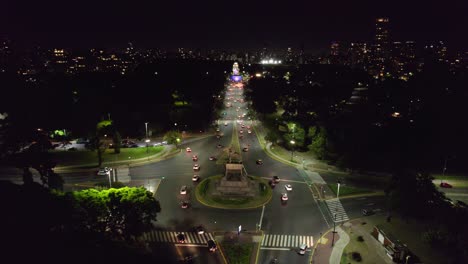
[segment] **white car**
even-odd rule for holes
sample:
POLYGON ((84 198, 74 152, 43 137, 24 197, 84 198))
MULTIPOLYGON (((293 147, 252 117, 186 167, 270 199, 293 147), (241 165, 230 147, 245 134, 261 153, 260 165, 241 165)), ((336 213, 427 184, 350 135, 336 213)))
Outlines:
POLYGON ((226 122, 225 121, 224 126, 227 126, 228 124, 228 122, 226 122))
POLYGON ((192 151, 190 147, 187 147, 186 150, 186 152, 191 152, 192 151))
POLYGON ((285 188, 287 191, 292 191, 292 185, 288 184, 287 185, 286 183, 285 188))
POLYGON ((184 195, 187 194, 187 186, 183 185, 185 186, 182 186, 180 190, 180 194, 184 195))
POLYGON ((194 164, 193 169, 193 170, 197 171, 195 170, 200 170, 200 168, 199 164, 194 164))
POLYGON ((100 168, 98 172, 97 173, 98 176, 108 176, 112 170, 112 168, 108 167, 103 167, 105 168, 100 168))
POLYGON ((282 202, 283 201, 287 201, 288 199, 287 193, 283 193, 281 197, 282 202))
POLYGON ((248 134, 251 134, 252 133, 251 130, 248 130, 248 134))
POLYGON ((192 181, 195 182, 197 182, 200 178, 200 176, 199 175, 195 175, 192 177, 192 181))

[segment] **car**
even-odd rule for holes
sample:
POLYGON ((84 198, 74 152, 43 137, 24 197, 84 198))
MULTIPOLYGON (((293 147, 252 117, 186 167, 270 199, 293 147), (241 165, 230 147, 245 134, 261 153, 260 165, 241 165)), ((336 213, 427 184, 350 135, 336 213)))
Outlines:
POLYGON ((224 126, 227 126, 228 124, 228 122, 226 122, 225 121, 224 126))
POLYGON ((287 201, 288 199, 287 193, 282 193, 281 198, 282 201, 287 201))
POLYGON ((446 182, 441 182, 440 185, 441 188, 452 188, 454 187, 450 184, 446 182))
POLYGON ((98 176, 106 176, 110 175, 110 173, 112 170, 112 168, 108 167, 103 167, 105 168, 100 168, 97 173, 98 176))
POLYGON ((260 159, 256 160, 256 162, 257 165, 262 165, 263 163, 264 162, 260 159))
POLYGON ((216 157, 212 156, 210 156, 209 159, 211 161, 215 161, 218 159, 216 157))
POLYGON ((187 147, 186 150, 186 152, 192 152, 191 148, 189 147, 187 147))
POLYGON ((199 175, 195 175, 192 177, 192 181, 195 182, 199 181, 200 177, 199 175))
POLYGON ((301 244, 299 248, 299 253, 300 255, 304 255, 308 247, 307 244, 301 244))
POLYGON ((367 216, 375 214, 375 211, 371 209, 362 209, 361 213, 362 213, 363 216, 367 216))
POLYGON ((193 161, 198 161, 198 156, 196 155, 195 154, 192 158, 193 161))
POLYGON ((458 200, 456 200, 456 206, 458 207, 467 208, 467 204, 465 202, 458 200))
POLYGON ((186 209, 187 207, 188 209, 189 203, 188 201, 185 201, 181 202, 181 208, 186 209))
POLYGON ((220 139, 221 136, 220 135, 216 135, 216 138, 219 139, 220 139))
POLYGON ((223 147, 220 143, 219 145, 218 143, 217 148, 222 148, 223 147))
POLYGON ((241 128, 245 128, 245 127, 244 123, 241 127, 241 128))
POLYGON ((193 170, 196 171, 200 170, 200 168, 199 164, 194 164, 193 166, 193 170))
POLYGON ((287 185, 286 183, 285 188, 287 191, 292 191, 292 185, 288 184, 287 185))
POLYGON ((243 152, 248 152, 249 149, 246 147, 244 147, 243 150, 243 152))
POLYGON ((217 248, 217 246, 214 240, 208 240, 207 244, 210 251, 211 252, 215 252, 217 248))
POLYGON ((252 133, 251 130, 246 131, 249 133, 247 134, 251 134, 252 133))
POLYGON ((242 134, 243 134, 243 130, 240 130, 239 133, 242 134))
POLYGON ((277 176, 273 176, 273 182, 278 183, 280 182, 280 178, 277 176))
POLYGON ((220 132, 220 129, 218 128, 217 127, 216 132, 220 132))
POLYGON ((198 226, 196 229, 198 235, 203 235, 205 232, 203 227, 202 226, 198 226))
POLYGON ((187 186, 183 185, 180 190, 180 194, 185 195, 187 192, 187 186))
POLYGON ((185 243, 185 235, 181 233, 180 232, 177 236, 177 239, 179 243, 185 243))

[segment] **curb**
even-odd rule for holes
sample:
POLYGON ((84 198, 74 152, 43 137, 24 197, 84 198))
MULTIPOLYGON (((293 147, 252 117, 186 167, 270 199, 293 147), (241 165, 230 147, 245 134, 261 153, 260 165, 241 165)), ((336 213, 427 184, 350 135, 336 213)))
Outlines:
MULTIPOLYGON (((313 262, 313 257, 315 253, 316 249, 318 246, 319 242, 317 242, 314 247, 311 254, 310 255, 308 263, 313 263, 312 260, 313 262)), ((324 234, 323 232, 322 236, 318 239, 321 241, 323 240, 321 239, 329 233, 332 232, 332 229, 327 230, 324 234)), ((331 258, 331 255, 330 256, 331 258)))
POLYGON ((200 200, 199 195, 197 191, 198 186, 204 181, 205 181, 211 177, 215 177, 213 176, 211 176, 206 178, 198 184, 197 185, 195 188, 195 197, 199 203, 207 207, 215 208, 219 209, 230 210, 242 210, 255 209, 263 206, 269 203, 271 200, 273 196, 273 192, 272 194, 268 200, 261 204, 257 206, 253 207, 237 208, 233 208, 217 206, 210 205, 200 200))

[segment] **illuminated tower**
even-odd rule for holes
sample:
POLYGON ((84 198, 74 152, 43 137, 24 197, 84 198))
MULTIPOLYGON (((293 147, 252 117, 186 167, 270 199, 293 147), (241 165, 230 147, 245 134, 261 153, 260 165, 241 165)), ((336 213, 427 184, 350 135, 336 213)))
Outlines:
POLYGON ((385 63, 389 56, 389 18, 377 18, 376 21, 375 35, 373 47, 373 64, 374 72, 373 70, 374 75, 378 75, 382 76, 385 71, 385 63))

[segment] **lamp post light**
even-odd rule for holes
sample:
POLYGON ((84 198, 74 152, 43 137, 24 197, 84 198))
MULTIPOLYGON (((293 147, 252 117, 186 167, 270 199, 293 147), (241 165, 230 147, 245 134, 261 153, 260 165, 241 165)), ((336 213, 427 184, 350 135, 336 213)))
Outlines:
POLYGON ((296 141, 292 140, 290 142, 292 146, 291 153, 291 161, 293 161, 294 149, 295 142, 296 141))
POLYGON ((445 176, 445 172, 447 168, 447 165, 448 157, 446 157, 444 163, 443 171, 442 175, 441 184, 443 183, 443 180, 445 176))
POLYGON ((333 231, 332 242, 331 246, 333 247, 334 246, 334 242, 336 230, 336 218, 337 214, 335 212, 334 217, 334 227, 333 231))
POLYGON ((146 138, 145 143, 146 141, 146 150, 147 154, 149 152, 148 147, 149 140, 148 137, 148 122, 145 122, 145 132, 146 138))
POLYGON ((337 198, 339 198, 339 192, 341 183, 339 180, 337 183, 337 198))

